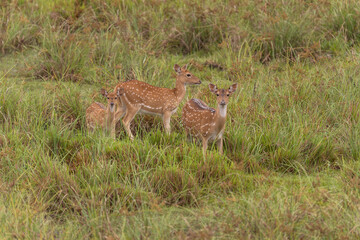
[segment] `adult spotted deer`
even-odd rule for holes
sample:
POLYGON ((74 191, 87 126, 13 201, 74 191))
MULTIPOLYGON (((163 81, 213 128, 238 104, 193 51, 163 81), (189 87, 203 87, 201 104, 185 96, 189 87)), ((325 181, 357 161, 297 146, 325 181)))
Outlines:
POLYGON ((186 66, 181 67, 175 63, 174 69, 177 74, 176 79, 175 88, 173 89, 164 88, 153 86, 144 82, 136 80, 127 81, 119 84, 115 87, 115 91, 123 87, 126 97, 120 98, 121 106, 117 114, 119 118, 125 114, 123 121, 124 126, 130 138, 133 139, 133 135, 130 130, 130 124, 137 113, 146 114, 157 115, 162 117, 164 126, 166 133, 170 134, 170 118, 176 111, 179 105, 186 93, 186 85, 193 84, 200 84, 201 82, 198 78, 188 71, 186 66))
POLYGON ((228 89, 219 89, 213 84, 209 84, 210 91, 217 96, 217 100, 218 106, 216 110, 207 106, 204 102, 198 99, 192 99, 188 101, 185 105, 183 109, 182 121, 186 131, 187 135, 192 135, 198 138, 201 138, 203 145, 203 151, 205 155, 207 148, 209 140, 217 140, 218 147, 221 154, 223 153, 223 135, 225 127, 226 118, 227 110, 227 104, 228 104, 230 95, 236 90, 238 84, 234 84, 228 89))
POLYGON ((86 110, 86 119, 87 127, 92 130, 99 126, 103 128, 108 134, 109 130, 111 135, 115 139, 115 114, 119 104, 118 99, 123 93, 123 89, 119 89, 113 93, 108 93, 105 89, 101 89, 101 94, 107 98, 107 107, 100 103, 96 102, 92 103, 86 110))

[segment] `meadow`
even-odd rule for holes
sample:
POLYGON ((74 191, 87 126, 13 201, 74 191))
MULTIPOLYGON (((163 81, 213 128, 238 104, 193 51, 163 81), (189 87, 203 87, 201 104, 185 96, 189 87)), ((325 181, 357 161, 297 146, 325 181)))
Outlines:
POLYGON ((292 0, 288 1, 246 0, 147 1, 115 0, 2 0, 0 7, 0 239, 360 239, 360 76, 360 2, 353 0, 292 0), (111 90, 119 82, 134 78, 161 87, 173 88, 175 84, 174 64, 188 65, 191 72, 202 80, 202 85, 188 87, 186 96, 171 121, 172 135, 165 135, 161 118, 137 115, 131 126, 136 140, 130 141, 121 123, 117 124, 116 141, 100 131, 88 132, 85 122, 85 110, 93 101, 106 102, 99 92, 102 87, 111 90), (216 98, 208 89, 209 82, 224 88, 238 82, 238 89, 230 98, 224 140, 224 155, 219 154, 216 144, 210 145, 206 157, 202 153, 201 145, 187 141, 181 121, 181 108, 190 98, 198 98, 216 108, 216 98))

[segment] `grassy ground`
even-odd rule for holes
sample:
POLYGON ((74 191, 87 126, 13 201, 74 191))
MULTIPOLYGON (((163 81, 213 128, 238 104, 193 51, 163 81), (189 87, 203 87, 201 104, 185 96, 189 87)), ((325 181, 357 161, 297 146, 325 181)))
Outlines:
POLYGON ((41 239, 282 239, 358 239, 360 235, 360 124, 359 120, 360 4, 355 1, 326 0, 318 1, 117 1, 56 0, 14 1, 0 2, 0 238, 41 239), (181 109, 171 119, 172 135, 164 136, 161 119, 137 116, 132 126, 137 138, 132 143, 119 123, 116 141, 99 132, 89 133, 85 127, 85 110, 94 100, 104 102, 99 92, 101 86, 111 90, 119 81, 134 78, 159 86, 174 87, 175 75, 173 68, 175 63, 182 65, 189 63, 190 71, 202 80, 202 85, 190 87, 180 109, 189 98, 197 97, 215 108, 215 98, 206 87, 210 82, 224 88, 237 81, 239 90, 230 98, 223 156, 212 145, 205 159, 200 146, 187 141, 181 123, 181 109))

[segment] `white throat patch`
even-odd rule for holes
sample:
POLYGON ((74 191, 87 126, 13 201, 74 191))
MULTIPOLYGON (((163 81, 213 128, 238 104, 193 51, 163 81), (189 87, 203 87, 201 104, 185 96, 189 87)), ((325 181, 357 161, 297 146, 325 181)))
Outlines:
POLYGON ((111 106, 110 104, 110 112, 112 112, 113 113, 115 109, 115 105, 111 106))
POLYGON ((219 108, 219 113, 221 117, 226 117, 227 109, 227 105, 223 106, 220 105, 219 108))

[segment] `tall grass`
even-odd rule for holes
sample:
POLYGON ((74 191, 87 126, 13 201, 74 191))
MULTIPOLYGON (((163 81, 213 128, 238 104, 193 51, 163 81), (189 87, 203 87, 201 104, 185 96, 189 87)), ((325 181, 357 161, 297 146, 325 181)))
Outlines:
POLYGON ((39 43, 39 39, 41 28, 39 24, 40 20, 36 14, 32 15, 23 11, 19 11, 14 4, 5 5, 5 7, 2 7, 0 13, 0 19, 2 24, 0 26, 0 48, 2 54, 14 52, 23 50, 24 48, 28 48, 35 45, 39 43))
POLYGON ((358 2, 354 1, 255 1, 118 1, 41 0, 37 1, 7 1, 0 3, 1 32, 0 87, 0 238, 123 239, 165 239, 302 238, 340 238, 357 239, 360 234, 358 226, 359 192, 359 89, 358 2), (99 88, 111 89, 120 81, 135 78, 157 86, 172 88, 175 81, 174 64, 188 64, 191 72, 202 80, 203 85, 187 87, 187 94, 178 111, 171 119, 172 135, 164 135, 161 118, 137 115, 131 127, 136 136, 134 141, 130 141, 121 124, 117 124, 117 137, 115 141, 100 130, 92 132, 86 130, 84 118, 86 108, 94 101, 105 101, 98 94, 99 88), (181 110, 186 100, 200 98, 212 107, 216 107, 216 98, 207 88, 210 81, 225 89, 234 82, 238 82, 238 91, 230 98, 224 140, 224 155, 219 154, 216 144, 210 144, 207 155, 203 156, 200 143, 187 141, 181 122, 181 110))
POLYGON ((96 81, 100 77, 110 78, 128 76, 131 72, 133 51, 148 55, 162 55, 163 53, 192 54, 200 52, 214 52, 226 46, 236 53, 245 43, 249 46, 256 60, 266 62, 274 58, 309 59, 316 61, 331 54, 338 54, 357 43, 359 32, 357 21, 359 5, 356 1, 342 2, 337 1, 313 3, 290 1, 284 4, 276 1, 270 3, 264 2, 230 2, 226 4, 216 1, 167 3, 158 1, 147 2, 135 1, 65 1, 49 2, 39 1, 38 5, 17 2, 5 4, 1 16, 3 20, 1 41, 3 53, 20 50, 25 47, 36 47, 41 62, 37 66, 37 76, 52 79, 62 79, 72 81, 96 81))

